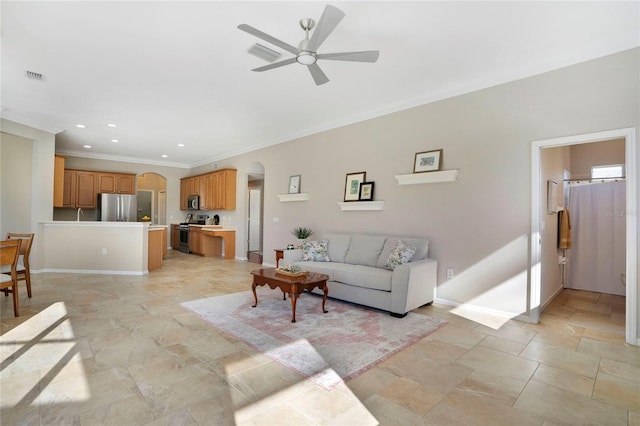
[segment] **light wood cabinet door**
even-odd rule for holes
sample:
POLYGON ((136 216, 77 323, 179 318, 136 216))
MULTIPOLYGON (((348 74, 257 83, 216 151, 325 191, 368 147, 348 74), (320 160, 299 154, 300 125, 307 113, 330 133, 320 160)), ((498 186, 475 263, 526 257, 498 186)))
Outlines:
POLYGON ((189 248, 190 252, 197 254, 203 254, 202 241, 202 237, 201 230, 191 226, 189 236, 189 248))
POLYGON ((120 175, 116 175, 116 189, 117 193, 124 194, 129 194, 134 195, 136 192, 136 175, 122 174, 118 174, 120 175))
POLYGON ((135 194, 135 175, 111 173, 97 173, 98 186, 97 193, 108 193, 131 194, 135 194))
POLYGON ((95 209, 97 205, 97 175, 95 172, 83 171, 77 171, 76 184, 77 188, 76 197, 76 207, 80 208, 95 209))
POLYGON ((226 169, 214 173, 213 185, 214 189, 214 209, 219 210, 236 210, 236 170, 226 169))
POLYGON ((180 246, 180 236, 179 225, 173 224, 171 226, 171 245, 174 250, 179 250, 180 246))
POLYGON ((76 182, 77 174, 75 170, 65 170, 63 174, 64 175, 63 190, 63 196, 62 207, 75 208, 76 202, 76 182))
POLYGON ((190 188, 190 182, 187 178, 183 178, 182 180, 181 178, 180 191, 180 209, 183 210, 188 210, 188 199, 190 188))
POLYGON ((64 168, 65 162, 65 157, 57 155, 55 155, 54 164, 54 198, 53 207, 64 207, 64 184, 65 172, 64 168))

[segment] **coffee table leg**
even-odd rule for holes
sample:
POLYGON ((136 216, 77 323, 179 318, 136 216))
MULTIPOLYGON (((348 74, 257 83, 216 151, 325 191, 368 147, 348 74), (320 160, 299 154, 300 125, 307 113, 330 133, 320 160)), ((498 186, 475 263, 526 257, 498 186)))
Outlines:
POLYGON ((296 293, 292 292, 289 294, 291 300, 292 308, 292 318, 291 322, 294 323, 296 322, 295 313, 296 315, 296 303, 298 295, 296 293))
POLYGON ((328 312, 325 308, 325 303, 327 299, 328 295, 328 288, 326 284, 326 282, 323 288, 323 291, 322 308, 323 313, 327 313, 328 312))
POLYGON ((251 306, 253 307, 256 307, 258 302, 256 291, 256 285, 255 278, 252 284, 252 290, 254 298, 255 303, 251 306))

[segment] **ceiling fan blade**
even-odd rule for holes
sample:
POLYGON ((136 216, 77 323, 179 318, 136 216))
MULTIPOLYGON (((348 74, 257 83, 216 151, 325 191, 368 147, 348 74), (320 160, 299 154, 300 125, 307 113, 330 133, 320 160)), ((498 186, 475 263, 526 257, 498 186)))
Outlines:
POLYGON ((345 52, 335 53, 317 54, 316 57, 318 59, 337 60, 346 61, 365 62, 369 62, 373 63, 376 62, 379 56, 379 51, 374 51, 345 52))
POLYGON ((292 64, 296 62, 296 58, 291 58, 275 63, 274 63, 264 66, 257 68, 251 70, 254 71, 259 72, 266 71, 272 69, 281 67, 287 65, 292 64))
POLYGON ((315 52, 345 16, 344 12, 333 6, 327 5, 324 10, 323 13, 318 22, 310 40, 307 46, 307 50, 315 52))
POLYGON ((240 24, 237 28, 248 33, 264 40, 289 52, 297 56, 299 49, 287 43, 282 41, 259 30, 253 27, 246 24, 240 24))
POLYGON ((309 65, 307 66, 316 84, 317 85, 321 85, 327 83, 329 80, 327 76, 325 74, 320 68, 317 63, 313 63, 315 64, 309 65))

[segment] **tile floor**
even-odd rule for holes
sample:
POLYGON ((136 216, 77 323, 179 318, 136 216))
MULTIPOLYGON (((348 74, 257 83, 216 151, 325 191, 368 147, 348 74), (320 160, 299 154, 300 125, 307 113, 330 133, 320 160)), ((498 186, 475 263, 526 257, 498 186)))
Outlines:
POLYGON ((220 333, 191 312, 179 307, 179 302, 249 289, 251 263, 208 259, 171 251, 162 269, 143 277, 45 273, 33 276, 33 299, 27 299, 23 285, 21 292, 21 317, 13 318, 11 297, 1 297, 0 362, 0 424, 147 425, 525 425, 595 424, 602 425, 640 425, 640 348, 624 344, 624 298, 565 289, 549 306, 538 325, 509 321, 497 329, 453 314, 447 306, 422 307, 415 312, 449 320, 448 325, 333 391, 324 390, 288 369, 255 352, 240 341, 220 333))

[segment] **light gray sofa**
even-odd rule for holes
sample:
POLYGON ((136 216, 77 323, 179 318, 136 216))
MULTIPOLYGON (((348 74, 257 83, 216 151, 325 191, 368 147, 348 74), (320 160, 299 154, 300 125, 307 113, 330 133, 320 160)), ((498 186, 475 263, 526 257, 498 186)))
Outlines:
POLYGON ((387 311, 393 316, 402 317, 408 312, 416 308, 433 302, 437 276, 437 261, 428 257, 428 241, 424 239, 373 235, 347 234, 328 234, 317 240, 328 240, 327 250, 330 261, 303 261, 303 249, 285 250, 281 262, 285 265, 297 265, 306 271, 328 274, 329 297, 335 298, 387 311), (409 262, 396 266, 393 271, 384 267, 389 256, 399 240, 416 249, 409 262))

